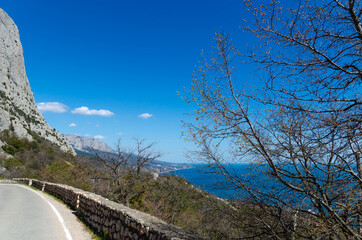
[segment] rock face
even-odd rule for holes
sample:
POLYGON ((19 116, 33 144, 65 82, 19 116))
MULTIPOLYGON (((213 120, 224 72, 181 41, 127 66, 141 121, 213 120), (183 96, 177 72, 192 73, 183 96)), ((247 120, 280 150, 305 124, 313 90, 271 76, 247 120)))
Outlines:
POLYGON ((83 137, 75 135, 70 134, 66 134, 65 137, 73 147, 75 149, 83 152, 90 153, 94 153, 94 151, 104 152, 109 153, 115 153, 115 151, 111 148, 104 142, 93 138, 83 137))
MULTIPOLYGON (((0 131, 7 129, 12 130, 17 138, 27 138, 32 141, 32 136, 28 133, 31 131, 48 140, 56 145, 66 152, 75 153, 71 146, 61 134, 49 126, 37 108, 34 99, 25 71, 23 52, 22 46, 20 40, 18 29, 12 19, 0 8, 0 131)), ((0 146, 4 143, 0 142, 0 146)))

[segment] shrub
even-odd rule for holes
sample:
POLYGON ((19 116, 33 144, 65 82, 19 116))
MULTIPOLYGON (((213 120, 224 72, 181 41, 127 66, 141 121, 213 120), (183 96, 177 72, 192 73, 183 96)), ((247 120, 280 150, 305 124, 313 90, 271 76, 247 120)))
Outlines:
POLYGON ((14 158, 9 158, 7 159, 3 159, 3 165, 6 169, 11 170, 12 170, 18 166, 22 164, 16 159, 14 158))
POLYGON ((11 155, 14 155, 16 151, 16 150, 13 146, 9 145, 6 145, 2 146, 2 149, 7 153, 11 155))

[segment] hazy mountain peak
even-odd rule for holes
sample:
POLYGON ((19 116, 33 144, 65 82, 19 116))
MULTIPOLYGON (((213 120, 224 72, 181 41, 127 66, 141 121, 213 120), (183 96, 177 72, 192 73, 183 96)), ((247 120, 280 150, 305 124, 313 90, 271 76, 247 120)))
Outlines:
POLYGON ((100 140, 92 138, 79 136, 78 135, 70 134, 64 134, 65 137, 73 147, 75 149, 84 152, 90 153, 94 153, 94 151, 105 152, 111 153, 115 153, 115 151, 104 142, 100 140))

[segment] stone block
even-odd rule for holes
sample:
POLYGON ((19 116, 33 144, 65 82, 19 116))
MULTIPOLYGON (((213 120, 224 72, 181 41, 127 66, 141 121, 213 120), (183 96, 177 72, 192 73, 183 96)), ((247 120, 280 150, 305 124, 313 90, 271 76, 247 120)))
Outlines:
POLYGON ((118 220, 115 225, 116 225, 116 230, 118 233, 121 229, 121 222, 122 221, 118 220))

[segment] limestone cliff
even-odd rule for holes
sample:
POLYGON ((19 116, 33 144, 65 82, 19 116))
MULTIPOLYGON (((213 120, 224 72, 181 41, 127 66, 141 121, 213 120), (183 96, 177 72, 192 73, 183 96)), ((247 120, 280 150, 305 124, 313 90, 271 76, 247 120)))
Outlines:
MULTIPOLYGON (((13 130, 15 137, 32 139, 29 130, 41 136, 58 146, 64 151, 75 154, 74 150, 64 137, 54 129, 50 127, 36 107, 33 94, 30 87, 25 71, 23 52, 22 46, 20 40, 18 29, 12 19, 0 8, 0 131, 7 129, 13 130)), ((0 142, 0 146, 4 143, 0 142)))

